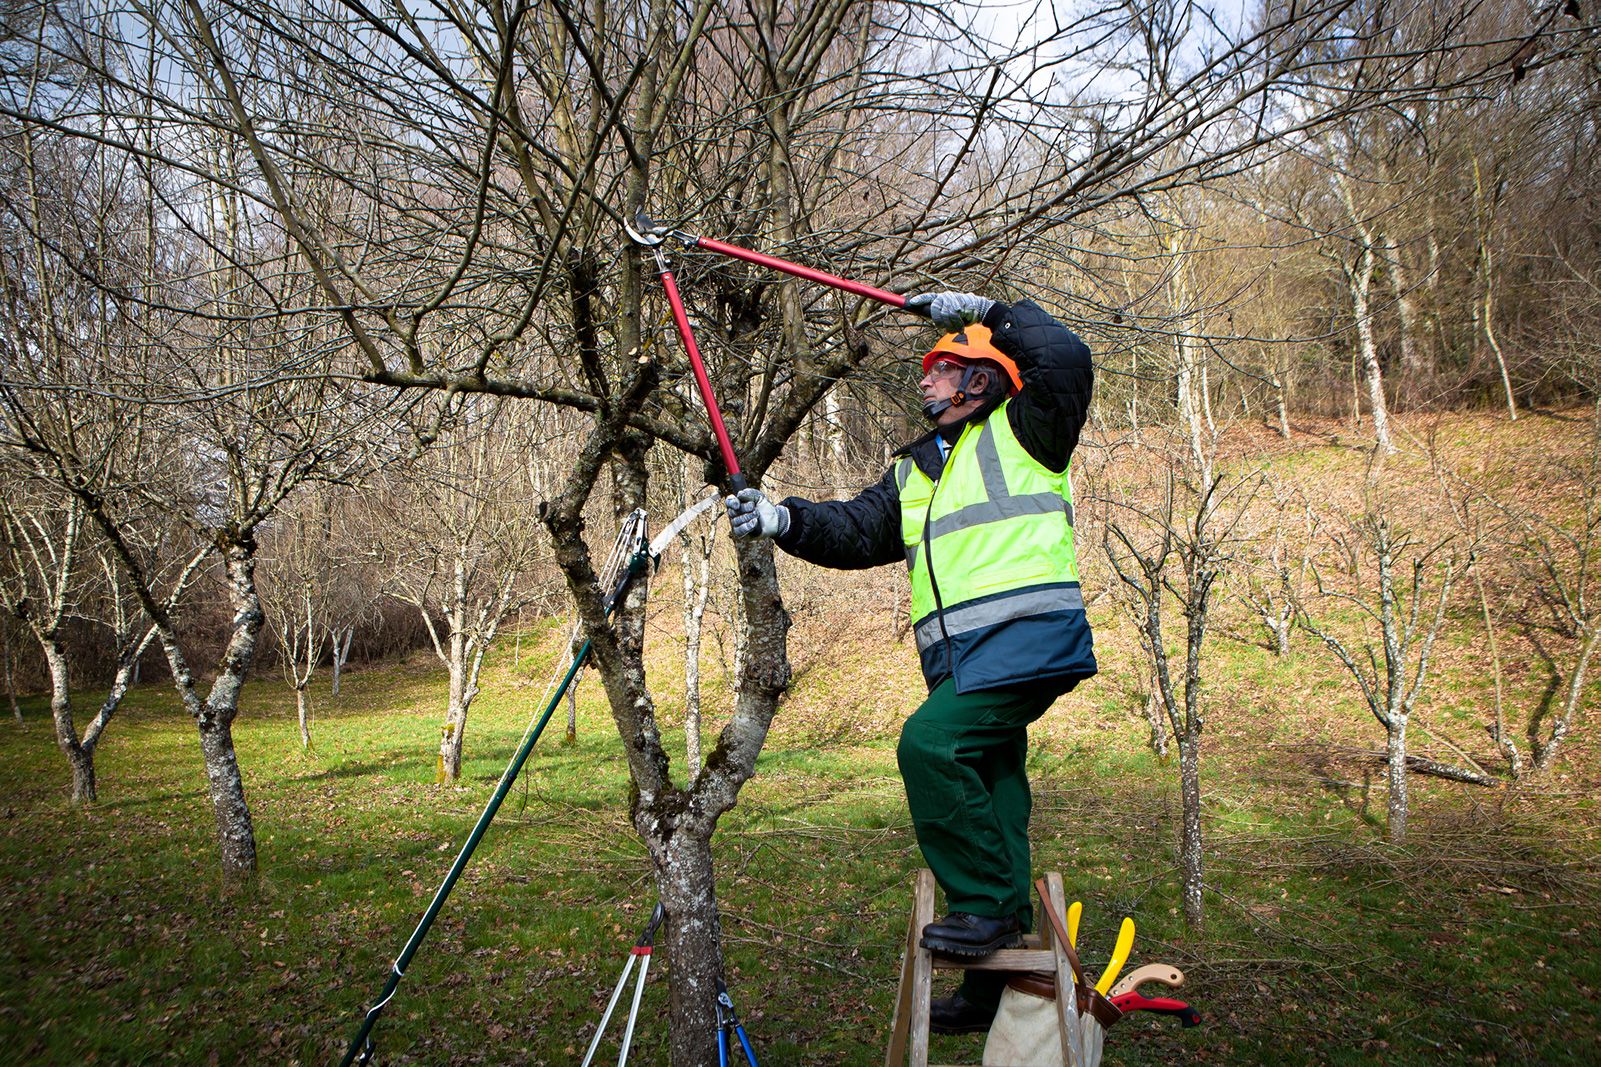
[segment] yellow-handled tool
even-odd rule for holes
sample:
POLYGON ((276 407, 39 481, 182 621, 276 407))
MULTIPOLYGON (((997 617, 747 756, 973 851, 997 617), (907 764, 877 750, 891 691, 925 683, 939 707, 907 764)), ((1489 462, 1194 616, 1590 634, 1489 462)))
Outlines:
POLYGON ((1075 900, 1069 907, 1067 917, 1067 933, 1070 945, 1076 948, 1076 938, 1083 909, 1083 903, 1075 900))
POLYGON ((1120 928, 1112 956, 1105 970, 1096 985, 1096 990, 1103 995, 1109 991, 1129 956, 1135 936, 1135 924, 1131 917, 1125 917, 1120 928))

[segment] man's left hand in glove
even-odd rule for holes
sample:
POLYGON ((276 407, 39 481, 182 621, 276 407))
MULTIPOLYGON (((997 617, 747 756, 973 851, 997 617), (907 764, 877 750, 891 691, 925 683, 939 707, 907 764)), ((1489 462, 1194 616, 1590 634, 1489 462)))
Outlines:
POLYGON ((748 488, 725 498, 725 503, 734 536, 741 538, 759 537, 774 538, 784 535, 790 525, 790 514, 786 507, 773 504, 759 489, 748 488))

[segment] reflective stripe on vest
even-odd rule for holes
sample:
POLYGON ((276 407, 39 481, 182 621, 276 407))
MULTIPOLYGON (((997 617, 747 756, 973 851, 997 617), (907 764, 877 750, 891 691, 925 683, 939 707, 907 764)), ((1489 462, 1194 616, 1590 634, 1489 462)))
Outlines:
POLYGON ((1080 587, 1076 585, 1026 588, 1017 592, 947 608, 943 615, 935 614, 916 627, 916 638, 920 653, 947 636, 954 637, 1021 618, 1056 611, 1084 611, 1084 603, 1080 587))

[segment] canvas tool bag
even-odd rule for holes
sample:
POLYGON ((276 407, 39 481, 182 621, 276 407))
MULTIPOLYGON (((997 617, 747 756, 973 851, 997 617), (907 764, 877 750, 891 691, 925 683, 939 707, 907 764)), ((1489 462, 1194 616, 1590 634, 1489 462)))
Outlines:
MULTIPOLYGON (((1063 1067, 1059 1017, 1056 1004, 1056 980, 1054 975, 1040 973, 1018 974, 1008 981, 987 1037, 982 1062, 985 1067, 1063 1067)), ((1077 1006, 1081 1018, 1094 1020, 1104 1029, 1110 1028, 1123 1014, 1088 982, 1077 954, 1047 894, 1041 892, 1041 903, 1056 939, 1066 954, 1074 977, 1077 1006)))

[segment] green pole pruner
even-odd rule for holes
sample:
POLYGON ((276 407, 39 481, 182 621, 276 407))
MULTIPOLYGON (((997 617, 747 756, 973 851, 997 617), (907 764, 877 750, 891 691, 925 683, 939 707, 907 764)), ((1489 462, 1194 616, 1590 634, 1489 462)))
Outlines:
MULTIPOLYGON (((573 660, 535 726, 513 756, 501 780, 444 879, 392 967, 377 1001, 368 1010, 341 1063, 341 1067, 370 1063, 376 1047, 370 1036, 377 1020, 394 995, 405 971, 517 778, 554 711, 586 661, 592 644, 588 639, 573 656, 573 660)), ((643 511, 637 511, 629 518, 640 526, 634 550, 614 590, 605 600, 605 613, 609 617, 633 581, 642 574, 688 524, 720 500, 715 493, 687 508, 646 545, 643 511)))

